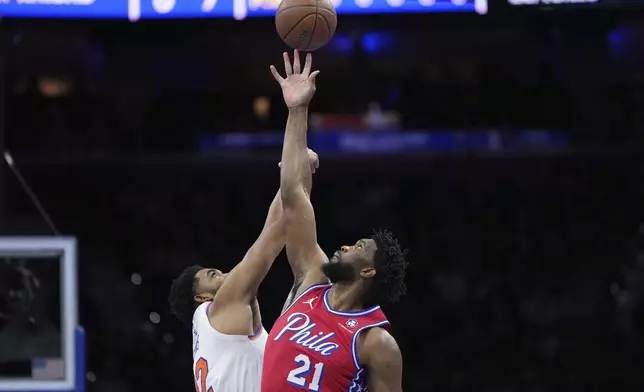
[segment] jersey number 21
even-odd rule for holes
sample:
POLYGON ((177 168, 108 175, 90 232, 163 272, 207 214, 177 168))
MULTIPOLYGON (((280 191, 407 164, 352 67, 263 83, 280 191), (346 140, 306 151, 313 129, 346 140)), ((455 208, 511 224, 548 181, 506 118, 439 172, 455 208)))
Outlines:
POLYGON ((305 377, 311 372, 311 362, 309 357, 303 354, 299 354, 294 359, 295 364, 299 366, 289 372, 287 379, 288 383, 303 389, 316 392, 319 391, 321 379, 324 371, 324 364, 320 362, 313 365, 314 371, 310 382, 307 387, 307 381, 305 377))

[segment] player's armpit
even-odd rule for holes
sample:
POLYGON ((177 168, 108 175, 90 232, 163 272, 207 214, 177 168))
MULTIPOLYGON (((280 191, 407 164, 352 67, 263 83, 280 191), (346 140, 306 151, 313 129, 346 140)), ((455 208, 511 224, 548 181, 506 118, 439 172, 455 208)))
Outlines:
MULTIPOLYGON (((295 301, 305 290, 316 284, 325 283, 329 283, 328 279, 322 272, 321 268, 317 269, 312 269, 300 279, 296 279, 291 289, 283 306, 282 310, 280 314, 283 314, 295 301)), ((323 262, 328 262, 325 255, 322 254, 325 260, 327 260, 323 262)))
POLYGON ((360 363, 368 369, 368 375, 367 384, 369 392, 402 392, 402 357, 401 352, 394 338, 385 330, 381 328, 372 328, 366 333, 359 351, 360 363))
POLYGON ((302 281, 295 280, 293 285, 290 291, 284 304, 281 313, 280 311, 280 315, 284 313, 292 304, 296 298, 296 294, 301 286, 302 285, 302 281))

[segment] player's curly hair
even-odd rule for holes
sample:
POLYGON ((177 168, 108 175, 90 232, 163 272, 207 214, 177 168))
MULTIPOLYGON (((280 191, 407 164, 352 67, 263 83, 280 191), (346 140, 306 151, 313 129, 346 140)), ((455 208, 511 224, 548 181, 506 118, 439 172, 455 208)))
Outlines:
POLYGON ((171 311, 181 322, 189 328, 191 328, 193 314, 198 304, 194 299, 198 281, 195 274, 204 268, 198 265, 194 265, 186 268, 181 273, 172 283, 168 299, 171 311))
POLYGON ((396 303, 406 292, 406 286, 404 281, 406 274, 408 263, 405 258, 408 252, 408 249, 402 249, 400 243, 393 235, 391 231, 383 230, 376 230, 371 238, 375 241, 377 248, 374 257, 374 265, 376 272, 370 294, 370 300, 376 304, 396 303))

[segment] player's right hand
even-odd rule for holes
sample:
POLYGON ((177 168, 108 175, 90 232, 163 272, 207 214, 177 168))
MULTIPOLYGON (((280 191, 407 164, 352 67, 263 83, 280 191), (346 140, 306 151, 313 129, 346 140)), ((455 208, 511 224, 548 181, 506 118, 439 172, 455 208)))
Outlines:
MULTIPOLYGON (((308 151, 308 155, 311 171, 311 173, 315 173, 317 169, 319 166, 319 158, 317 153, 311 149, 307 149, 308 151)), ((279 162, 277 166, 281 168, 281 162, 279 162)))
POLYGON ((316 90, 315 81, 319 71, 311 72, 312 61, 312 57, 310 53, 307 54, 305 64, 302 70, 300 64, 299 52, 295 49, 294 54, 294 58, 292 66, 288 53, 284 52, 283 54, 286 78, 284 78, 278 73, 275 67, 271 65, 270 69, 275 79, 281 86, 285 103, 289 109, 308 106, 316 90))

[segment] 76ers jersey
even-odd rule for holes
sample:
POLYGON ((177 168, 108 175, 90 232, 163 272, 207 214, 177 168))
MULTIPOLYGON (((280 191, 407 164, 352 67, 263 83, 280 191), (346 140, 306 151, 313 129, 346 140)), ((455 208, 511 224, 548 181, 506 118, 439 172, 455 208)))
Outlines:
POLYGON ((300 295, 275 323, 269 335, 266 347, 262 379, 262 392, 310 391, 317 392, 358 392, 366 390, 366 376, 358 361, 357 344, 359 334, 366 329, 376 327, 388 327, 389 323, 379 306, 357 312, 341 312, 330 309, 328 295, 331 284, 313 285, 300 295))
POLYGON ((251 336, 222 334, 211 326, 208 316, 208 308, 213 302, 206 302, 197 308, 193 317, 193 368, 196 392, 260 392, 262 363, 267 334, 265 330, 260 326, 255 334, 251 336))

